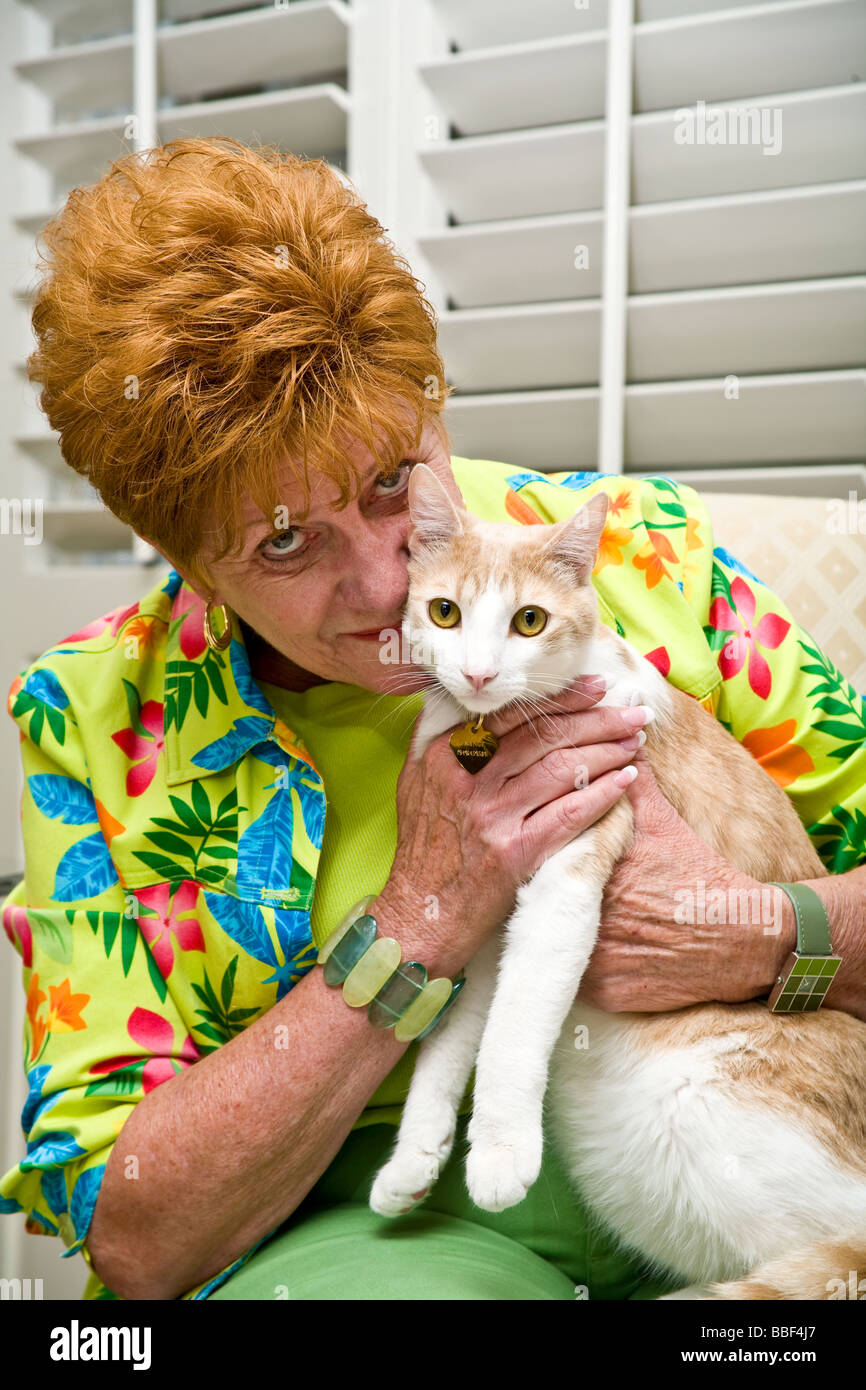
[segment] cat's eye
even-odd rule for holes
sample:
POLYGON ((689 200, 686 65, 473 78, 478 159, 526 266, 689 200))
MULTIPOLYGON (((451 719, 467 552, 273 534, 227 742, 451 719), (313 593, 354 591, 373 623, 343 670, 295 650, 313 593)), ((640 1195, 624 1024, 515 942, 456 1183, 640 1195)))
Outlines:
POLYGON ((436 598, 428 603, 428 612, 431 619, 438 627, 449 628, 454 626, 459 622, 461 614, 457 604, 446 598, 436 598))
POLYGON ((522 636, 531 636, 538 635, 546 626, 548 615, 546 611, 536 606, 526 606, 517 611, 513 616, 512 625, 515 631, 522 636))

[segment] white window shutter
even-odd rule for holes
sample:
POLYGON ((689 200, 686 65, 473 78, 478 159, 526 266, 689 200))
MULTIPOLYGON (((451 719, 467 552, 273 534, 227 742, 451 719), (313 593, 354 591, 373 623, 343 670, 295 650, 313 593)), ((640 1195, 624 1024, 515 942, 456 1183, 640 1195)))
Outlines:
POLYGON ((432 0, 452 50, 446 58, 420 65, 420 75, 449 116, 450 134, 420 157, 448 213, 448 222, 418 240, 446 294, 440 339, 455 393, 448 405, 456 451, 544 470, 599 467, 599 368, 603 327, 625 314, 625 369, 619 400, 625 442, 613 469, 666 472, 703 486, 832 494, 853 485, 866 494, 866 7, 861 0, 784 0, 758 5, 692 0, 637 0, 630 35, 633 68, 626 303, 617 303, 604 289, 606 95, 603 83, 611 8, 594 0, 583 11, 570 3, 496 4, 482 0, 432 0), (705 122, 723 112, 726 131, 767 132, 763 143, 678 143, 689 110, 697 137, 700 108, 705 122))

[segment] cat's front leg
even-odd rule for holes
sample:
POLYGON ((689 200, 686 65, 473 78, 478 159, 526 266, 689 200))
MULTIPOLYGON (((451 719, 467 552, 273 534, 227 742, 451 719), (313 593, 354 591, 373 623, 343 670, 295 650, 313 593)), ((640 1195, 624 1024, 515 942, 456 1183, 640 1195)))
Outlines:
POLYGON ((467 1161, 467 1184, 474 1203, 486 1211, 501 1211, 520 1202, 539 1174, 543 1147, 543 1106, 551 1054, 572 1005, 598 935, 603 890, 614 863, 630 842, 634 822, 629 808, 618 802, 599 824, 543 864, 531 881, 519 890, 517 907, 507 926, 497 985, 477 1060, 473 1115, 469 1129, 470 1151, 467 1161))
POLYGON ((421 759, 431 743, 444 731, 466 720, 466 711, 448 694, 442 689, 427 697, 416 726, 406 760, 413 762, 421 759))
POLYGON ((425 1198, 451 1153, 457 1121, 457 1113, 473 1066, 495 986, 500 940, 498 935, 485 944, 465 967, 466 982, 457 1001, 436 1029, 420 1045, 394 1151, 373 1182, 369 1204, 379 1215, 394 1216, 404 1213, 425 1198))

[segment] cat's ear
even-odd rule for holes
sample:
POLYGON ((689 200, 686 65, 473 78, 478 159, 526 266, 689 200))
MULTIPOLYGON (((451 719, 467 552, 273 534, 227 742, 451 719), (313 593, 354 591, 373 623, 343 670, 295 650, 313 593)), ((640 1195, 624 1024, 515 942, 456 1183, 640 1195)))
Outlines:
POLYGON ((464 520, 466 510, 461 501, 459 508, 433 470, 423 463, 417 463, 410 473, 408 485, 409 512, 412 524, 411 542, 415 545, 445 543, 465 529, 464 520))
POLYGON ((601 490, 571 517, 556 526, 554 533, 546 545, 550 554, 576 572, 579 583, 588 583, 597 557, 598 549, 609 506, 609 495, 601 490))

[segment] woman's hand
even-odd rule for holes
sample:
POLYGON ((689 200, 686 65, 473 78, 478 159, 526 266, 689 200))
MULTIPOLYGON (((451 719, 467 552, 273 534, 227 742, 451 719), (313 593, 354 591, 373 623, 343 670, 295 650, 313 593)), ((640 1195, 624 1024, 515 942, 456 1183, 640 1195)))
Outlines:
POLYGON ((526 715, 525 708, 494 715, 485 722, 501 741, 493 759, 475 775, 468 773, 457 761, 449 744, 450 730, 433 740, 421 759, 404 764, 397 787, 398 840, 391 877, 371 910, 384 913, 383 926, 401 924, 401 938, 429 965, 446 974, 456 973, 511 912, 519 885, 530 878, 542 862, 598 820, 621 795, 627 782, 617 785, 616 777, 635 754, 641 709, 607 706, 592 708, 604 692, 601 682, 594 691, 584 676, 556 698, 544 701, 541 713, 526 715))
POLYGON ((695 833, 662 794, 643 749, 634 758, 639 773, 629 792, 635 816, 635 837, 630 851, 619 861, 604 891, 599 939, 578 992, 579 1000, 609 1011, 668 1011, 711 1000, 735 1002, 753 998, 770 988, 780 966, 794 946, 788 913, 781 911, 784 895, 741 872, 695 833), (700 919, 715 916, 712 896, 719 889, 726 895, 719 922, 700 919), (695 921, 683 920, 691 903, 695 921), (749 906, 743 922, 740 904, 749 906))

